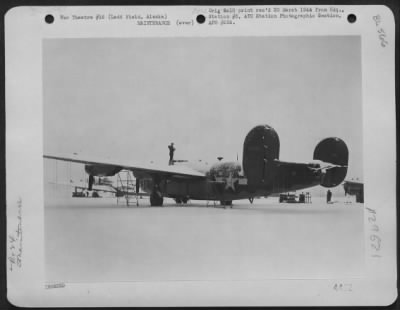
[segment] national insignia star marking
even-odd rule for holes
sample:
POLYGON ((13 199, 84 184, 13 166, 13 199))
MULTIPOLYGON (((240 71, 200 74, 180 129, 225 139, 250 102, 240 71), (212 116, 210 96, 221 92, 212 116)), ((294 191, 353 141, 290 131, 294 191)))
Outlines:
POLYGON ((230 188, 234 191, 236 190, 235 187, 235 183, 237 180, 238 179, 233 177, 233 173, 232 172, 228 175, 230 176, 226 179, 226 183, 225 188, 226 190, 230 188))

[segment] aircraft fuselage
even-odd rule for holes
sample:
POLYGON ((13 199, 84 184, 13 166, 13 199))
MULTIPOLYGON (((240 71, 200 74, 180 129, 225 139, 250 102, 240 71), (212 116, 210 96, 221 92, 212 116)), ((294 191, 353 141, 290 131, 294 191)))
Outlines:
MULTIPOLYGON (((270 175, 258 184, 249 184, 248 180, 243 174, 242 166, 236 162, 230 162, 218 163, 212 166, 206 173, 207 178, 202 180, 170 179, 166 179, 160 182, 160 188, 163 193, 164 197, 176 198, 180 199, 185 197, 197 200, 210 200, 229 201, 263 196, 265 197, 275 193, 279 193, 287 191, 293 191, 318 185, 321 183, 322 172, 314 170, 316 165, 309 164, 282 165, 279 161, 275 161, 268 165, 270 175)), ((142 180, 141 186, 145 191, 151 193, 154 185, 152 179, 142 180)))

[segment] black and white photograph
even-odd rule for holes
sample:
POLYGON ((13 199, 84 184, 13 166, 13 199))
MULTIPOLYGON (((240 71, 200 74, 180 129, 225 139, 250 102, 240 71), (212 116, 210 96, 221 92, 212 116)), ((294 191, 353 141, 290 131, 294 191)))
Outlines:
POLYGON ((394 77, 390 77, 393 50, 391 16, 385 8, 360 10, 356 7, 183 7, 177 8, 156 7, 126 8, 23 8, 14 10, 6 16, 7 106, 7 165, 12 174, 7 175, 8 269, 12 291, 9 295, 18 305, 83 306, 174 306, 363 305, 386 304, 393 299, 394 278, 388 275, 395 269, 395 178, 394 77), (374 281, 380 285, 376 295, 370 294, 374 281), (26 27, 17 27, 17 17, 26 22, 26 27), (283 297, 296 289, 291 298, 283 297), (26 287, 26 295, 18 287, 26 287))
POLYGON ((44 142, 45 236, 46 277, 48 281, 106 281, 235 280, 242 279, 353 277, 363 273, 363 171, 360 36, 313 37, 144 38, 122 39, 46 39, 43 43, 44 142))

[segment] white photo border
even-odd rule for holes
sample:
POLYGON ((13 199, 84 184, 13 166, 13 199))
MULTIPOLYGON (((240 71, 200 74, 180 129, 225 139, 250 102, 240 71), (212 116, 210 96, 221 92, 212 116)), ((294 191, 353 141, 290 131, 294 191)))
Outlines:
POLYGON ((7 12, 5 19, 6 107, 7 261, 7 278, 8 300, 15 305, 32 307, 43 306, 294 306, 358 306, 389 305, 397 298, 396 233, 396 130, 395 107, 395 26, 393 12, 385 6, 334 6, 345 11, 341 19, 250 20, 223 27, 213 27, 206 24, 180 27, 174 22, 170 26, 140 27, 126 21, 107 21, 100 23, 95 21, 63 22, 59 20, 59 15, 79 15, 134 13, 167 13, 170 20, 195 19, 196 14, 205 14, 214 6, 148 7, 99 7, 16 7, 7 12), (54 284, 51 288, 45 282, 43 172, 43 129, 42 40, 52 38, 90 38, 179 37, 272 36, 330 36, 336 35, 361 36, 364 157, 365 204, 364 208, 366 277, 357 279, 234 281, 209 282, 204 281, 54 284), (9 260, 11 254, 9 237, 19 227, 23 233, 22 263, 20 267, 9 260), (44 17, 51 13, 56 19, 52 25, 44 23, 44 17), (357 15, 357 22, 352 24, 347 23, 347 14, 357 15), (334 285, 350 285, 351 291, 338 291, 334 285))

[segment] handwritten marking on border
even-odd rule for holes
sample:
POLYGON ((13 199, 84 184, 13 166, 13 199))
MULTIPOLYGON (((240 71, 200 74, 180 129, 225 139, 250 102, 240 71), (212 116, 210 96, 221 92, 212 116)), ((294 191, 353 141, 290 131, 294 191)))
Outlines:
POLYGON ((9 253, 8 258, 9 266, 9 270, 12 271, 16 268, 15 267, 21 268, 22 266, 23 241, 22 220, 22 199, 18 197, 17 206, 17 228, 8 235, 8 247, 9 253))
POLYGON ((389 44, 388 41, 386 41, 387 36, 385 30, 380 26, 382 22, 381 17, 379 14, 372 17, 375 23, 377 29, 378 37, 380 41, 382 47, 386 47, 389 44))
POLYGON ((377 218, 376 211, 373 209, 367 208, 365 209, 369 212, 368 215, 368 223, 370 224, 369 229, 370 233, 369 238, 370 242, 370 246, 372 250, 371 257, 377 258, 381 258, 380 252, 382 244, 382 240, 380 236, 379 237, 379 232, 380 230, 378 225, 377 224, 377 218))
POLYGON ((338 292, 351 292, 353 291, 353 287, 351 283, 335 283, 333 287, 334 290, 338 292))

